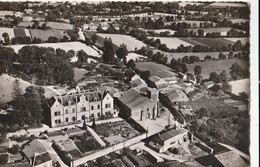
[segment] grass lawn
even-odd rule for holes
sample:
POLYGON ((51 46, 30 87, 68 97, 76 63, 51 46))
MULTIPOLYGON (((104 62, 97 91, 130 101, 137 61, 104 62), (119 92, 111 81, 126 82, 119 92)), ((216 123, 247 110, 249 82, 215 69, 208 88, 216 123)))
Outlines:
POLYGON ((202 70, 201 75, 205 78, 203 79, 209 78, 210 73, 213 72, 217 72, 218 74, 224 70, 226 70, 228 72, 231 67, 234 63, 238 63, 242 68, 244 70, 249 68, 249 62, 248 62, 244 60, 234 59, 231 59, 227 60, 217 60, 206 62, 200 62, 192 64, 187 64, 188 72, 192 73, 194 72, 194 68, 198 65, 201 66, 202 70))
MULTIPOLYGON (((12 92, 12 85, 15 79, 15 78, 11 76, 6 74, 2 74, 1 76, 0 74, 0 100, 3 100, 4 102, 8 102, 12 100, 11 94, 12 92)), ((56 95, 56 93, 46 86, 43 86, 43 87, 45 90, 45 96, 49 98, 50 97, 54 95, 56 95)), ((24 93, 26 87, 33 85, 32 84, 28 82, 21 79, 19 79, 20 83, 21 83, 21 87, 24 93)))
POLYGON ((75 68, 73 69, 74 71, 74 81, 76 82, 83 78, 84 76, 88 71, 84 69, 80 68, 75 68))
POLYGON ((164 65, 155 63, 153 62, 136 62, 136 68, 142 71, 144 71, 149 70, 151 75, 152 76, 156 76, 161 77, 161 78, 172 77, 176 75, 175 73, 171 71, 171 69, 164 65))

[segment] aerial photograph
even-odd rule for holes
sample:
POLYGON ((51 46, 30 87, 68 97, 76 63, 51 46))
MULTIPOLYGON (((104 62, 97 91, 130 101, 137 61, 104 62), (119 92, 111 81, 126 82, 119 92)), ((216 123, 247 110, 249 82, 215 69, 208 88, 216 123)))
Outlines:
POLYGON ((242 2, 226 2, 144 1, 41 1, 0 1, 0 167, 247 167, 251 167, 250 138, 250 54, 250 13, 250 3, 242 2))

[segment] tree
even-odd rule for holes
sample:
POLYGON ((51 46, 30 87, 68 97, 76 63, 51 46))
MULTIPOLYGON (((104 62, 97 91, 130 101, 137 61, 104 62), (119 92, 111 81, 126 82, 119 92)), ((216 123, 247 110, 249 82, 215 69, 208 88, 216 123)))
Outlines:
POLYGON ((103 53, 102 58, 104 63, 111 63, 113 60, 114 56, 115 52, 114 54, 113 44, 111 38, 107 39, 107 37, 104 42, 103 53))
POLYGON ((221 79, 216 72, 211 72, 210 75, 209 80, 213 81, 215 83, 220 83, 221 81, 221 79))
POLYGON ((19 98, 19 96, 21 96, 23 92, 21 88, 21 84, 19 80, 18 79, 14 79, 16 80, 13 82, 13 87, 12 98, 15 100, 19 98))
POLYGON ((91 41, 95 44, 97 39, 97 35, 95 33, 93 36, 92 34, 91 41))
POLYGON ((227 82, 223 82, 222 85, 221 89, 225 92, 229 92, 229 94, 232 90, 232 86, 227 82))
POLYGON ((133 59, 130 59, 127 64, 129 64, 127 65, 133 69, 135 69, 136 65, 133 59))
POLYGON ((200 75, 201 73, 201 69, 202 71, 201 66, 195 66, 194 71, 194 75, 200 75))
POLYGON ((123 59, 124 63, 126 61, 126 57, 128 54, 127 46, 125 44, 121 44, 120 46, 116 51, 116 55, 120 60, 123 59))
POLYGON ((198 33, 198 37, 204 37, 204 30, 200 29, 196 32, 198 33))
POLYGON ((20 148, 21 147, 17 144, 13 145, 9 150, 9 152, 12 154, 17 154, 19 152, 20 148))
POLYGON ((2 34, 2 36, 4 39, 5 45, 9 45, 10 43, 10 41, 9 34, 5 32, 5 33, 2 34))
POLYGON ((231 67, 230 69, 230 73, 231 77, 235 80, 243 78, 243 71, 241 67, 238 63, 234 63, 231 67))
POLYGON ((82 63, 87 63, 88 57, 88 55, 85 51, 81 50, 77 52, 78 61, 82 63))

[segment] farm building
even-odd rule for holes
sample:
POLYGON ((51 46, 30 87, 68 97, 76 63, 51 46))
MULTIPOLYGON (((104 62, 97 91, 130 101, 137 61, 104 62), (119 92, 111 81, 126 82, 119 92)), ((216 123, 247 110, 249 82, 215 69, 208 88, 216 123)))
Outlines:
POLYGON ((119 108, 120 112, 119 114, 123 117, 128 118, 126 117, 131 117, 137 121, 141 121, 147 119, 155 119, 157 116, 157 108, 158 96, 159 92, 157 90, 153 89, 147 90, 148 97, 143 96, 133 89, 130 89, 121 96, 122 97, 115 98, 115 103, 118 108, 119 108))
POLYGON ((58 155, 50 145, 50 144, 43 140, 39 139, 35 139, 26 146, 22 151, 22 152, 25 156, 31 165, 37 167, 52 167, 53 165, 57 160, 58 155))
POLYGON ((225 151, 227 152, 222 152, 214 154, 212 154, 205 156, 197 158, 196 161, 205 166, 220 167, 248 167, 251 165, 246 164, 244 160, 234 151, 225 151))
POLYGON ((150 81, 152 86, 158 88, 159 89, 167 87, 167 85, 168 85, 166 81, 165 81, 159 77, 155 76, 153 76, 149 78, 150 81))
POLYGON ((179 102, 184 102, 189 100, 189 99, 185 93, 181 90, 174 89, 172 90, 162 90, 162 94, 163 92, 167 99, 168 98, 172 104, 179 102))
POLYGON ((181 129, 172 129, 164 131, 161 132, 150 137, 148 141, 148 147, 149 147, 160 153, 167 151, 169 148, 173 148, 176 147, 184 142, 192 141, 192 138, 193 136, 188 130, 180 128, 181 129))

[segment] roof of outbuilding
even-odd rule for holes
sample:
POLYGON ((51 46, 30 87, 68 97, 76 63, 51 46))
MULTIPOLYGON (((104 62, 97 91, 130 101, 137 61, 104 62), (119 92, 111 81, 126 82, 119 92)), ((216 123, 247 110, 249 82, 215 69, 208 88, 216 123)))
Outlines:
POLYGON ((124 96, 122 96, 118 99, 131 109, 134 110, 139 108, 143 108, 143 106, 144 106, 148 103, 154 103, 153 101, 139 94, 136 90, 132 89, 129 90, 122 95, 124 96))
POLYGON ((163 132, 159 133, 159 137, 164 141, 168 140, 180 134, 182 134, 188 131, 185 129, 170 129, 170 130, 163 132))

